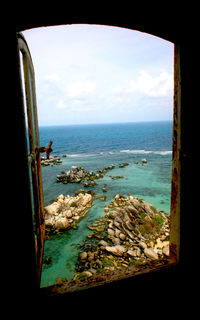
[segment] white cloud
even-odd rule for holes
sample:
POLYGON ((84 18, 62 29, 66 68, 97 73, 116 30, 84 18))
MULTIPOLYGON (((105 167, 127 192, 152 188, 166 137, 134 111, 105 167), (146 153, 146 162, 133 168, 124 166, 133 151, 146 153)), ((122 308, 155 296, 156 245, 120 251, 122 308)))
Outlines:
POLYGON ((58 75, 56 74, 46 74, 45 76, 44 74, 44 79, 49 81, 50 82, 55 83, 59 82, 60 79, 58 75))
POLYGON ((69 98, 73 98, 78 99, 82 97, 86 97, 90 95, 97 87, 97 86, 95 83, 87 81, 85 82, 81 81, 78 81, 71 83, 66 87, 67 95, 69 98))
POLYGON ((123 87, 122 86, 118 86, 114 88, 111 93, 115 95, 119 95, 123 93, 124 91, 123 87))
POLYGON ((173 94, 173 75, 172 75, 167 72, 162 72, 158 75, 157 76, 153 76, 147 72, 143 70, 142 70, 137 80, 138 81, 130 81, 128 90, 131 92, 133 91, 133 92, 137 91, 148 96, 153 97, 166 97, 173 94))
POLYGON ((52 125, 60 115, 59 123, 75 121, 76 116, 79 122, 96 122, 96 118, 108 122, 108 111, 112 121, 116 118, 118 122, 131 119, 144 119, 148 118, 145 111, 152 112, 152 119, 157 117, 158 109, 160 113, 172 110, 173 84, 173 44, 160 38, 136 31, 120 28, 104 26, 70 25, 26 30, 24 33, 30 48, 35 67, 38 104, 41 119, 45 123, 52 113, 52 125), (134 113, 135 117, 129 117, 134 113))
POLYGON ((57 103, 56 106, 56 108, 61 109, 65 109, 67 107, 65 103, 61 98, 57 103))

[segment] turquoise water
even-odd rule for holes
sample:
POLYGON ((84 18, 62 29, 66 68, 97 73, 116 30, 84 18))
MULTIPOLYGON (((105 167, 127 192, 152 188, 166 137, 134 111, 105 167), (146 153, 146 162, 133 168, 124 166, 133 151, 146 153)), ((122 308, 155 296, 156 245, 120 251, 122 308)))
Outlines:
POLYGON ((52 260, 51 264, 43 266, 41 282, 41 286, 45 286, 52 285, 59 276, 68 280, 72 280, 75 272, 75 265, 78 260, 78 256, 80 249, 79 245, 83 242, 91 231, 87 226, 104 214, 104 206, 109 204, 112 199, 119 193, 125 195, 130 193, 134 196, 144 199, 160 210, 163 210, 166 214, 170 213, 171 174, 172 146, 172 122, 163 122, 128 124, 96 125, 40 128, 40 135, 41 145, 47 145, 50 140, 53 140, 53 155, 58 155, 67 154, 67 158, 62 158, 62 164, 55 166, 42 168, 44 196, 44 204, 47 205, 60 194, 71 195, 78 189, 84 189, 82 184, 60 184, 56 182, 56 175, 64 171, 70 170, 72 165, 81 166, 85 167, 88 171, 94 171, 104 168, 114 163, 115 169, 108 171, 104 178, 97 180, 98 185, 92 188, 98 195, 106 194, 106 201, 95 200, 93 206, 88 213, 78 224, 78 230, 71 229, 60 235, 54 235, 51 240, 45 241, 44 254, 44 258, 50 256, 52 260), (108 175, 117 176, 124 176, 124 179, 112 180, 108 175), (119 164, 124 162, 130 163, 125 168, 118 168, 119 164), (141 159, 147 158, 147 164, 142 165, 141 159), (101 192, 103 187, 107 189, 106 193, 101 192))

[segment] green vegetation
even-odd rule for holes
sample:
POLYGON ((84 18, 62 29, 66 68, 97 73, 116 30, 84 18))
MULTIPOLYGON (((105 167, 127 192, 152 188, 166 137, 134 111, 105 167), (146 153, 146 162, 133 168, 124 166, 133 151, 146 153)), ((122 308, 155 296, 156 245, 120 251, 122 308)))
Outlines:
POLYGON ((146 215, 146 213, 144 212, 140 212, 140 216, 143 221, 146 215))
POLYGON ((157 216, 153 217, 153 219, 157 226, 159 226, 161 228, 162 227, 165 220, 162 216, 156 215, 157 216))

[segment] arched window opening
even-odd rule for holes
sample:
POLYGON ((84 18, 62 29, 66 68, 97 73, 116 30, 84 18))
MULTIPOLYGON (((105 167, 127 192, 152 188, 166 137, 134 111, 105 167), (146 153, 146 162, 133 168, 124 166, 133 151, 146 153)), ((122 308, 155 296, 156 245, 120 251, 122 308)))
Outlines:
POLYGON ((86 287, 165 267, 177 261, 179 248, 177 229, 179 222, 178 210, 176 205, 178 197, 178 180, 174 173, 179 171, 177 140, 180 85, 178 50, 173 44, 160 38, 136 31, 116 27, 81 25, 66 26, 32 29, 23 32, 29 46, 35 68, 36 80, 40 144, 47 146, 51 140, 50 157, 45 154, 41 157, 44 199, 45 225, 45 237, 41 283, 41 287, 47 287, 55 284, 56 291, 63 287, 68 291, 78 290, 82 287, 86 287))

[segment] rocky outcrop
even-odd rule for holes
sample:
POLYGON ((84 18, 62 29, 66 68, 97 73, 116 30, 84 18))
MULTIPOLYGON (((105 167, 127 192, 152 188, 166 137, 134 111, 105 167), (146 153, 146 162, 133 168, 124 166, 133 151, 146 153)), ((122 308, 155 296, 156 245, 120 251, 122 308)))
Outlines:
POLYGON ((49 166, 58 165, 62 163, 62 159, 61 161, 60 157, 56 156, 52 156, 48 159, 47 159, 43 157, 41 157, 41 165, 44 166, 49 166))
POLYGON ((135 265, 144 264, 149 261, 163 261, 169 257, 169 218, 153 206, 142 199, 139 199, 132 196, 124 197, 118 194, 108 207, 106 207, 106 212, 105 216, 95 222, 88 228, 94 232, 88 235, 88 239, 95 238, 100 240, 97 246, 87 246, 85 251, 81 252, 79 258, 80 263, 77 266, 77 273, 74 279, 79 279, 85 271, 95 274, 95 272, 105 272, 125 269, 133 267, 135 265))
POLYGON ((107 173, 108 170, 111 170, 115 168, 115 167, 113 164, 109 166, 96 172, 90 171, 91 172, 88 171, 83 167, 72 166, 70 170, 65 172, 61 175, 57 175, 57 182, 66 184, 69 183, 79 183, 83 181, 85 187, 92 187, 97 184, 94 180, 97 179, 103 178, 104 174, 107 173))
POLYGON ((118 194, 113 202, 114 210, 108 211, 107 216, 109 221, 107 233, 108 233, 108 238, 112 241, 113 245, 119 245, 123 244, 129 245, 129 249, 128 254, 137 257, 141 257, 142 253, 143 253, 145 257, 152 259, 157 259, 163 255, 168 256, 168 250, 164 247, 169 247, 169 220, 167 216, 160 212, 150 204, 143 200, 135 198, 131 196, 126 198, 121 197, 118 194), (122 207, 117 207, 118 204, 122 207))
POLYGON ((76 223, 83 217, 87 214, 88 210, 92 205, 93 198, 92 198, 91 194, 84 193, 86 194, 79 193, 77 196, 71 196, 67 195, 67 196, 62 195, 62 194, 58 196, 56 201, 49 205, 44 208, 45 214, 45 223, 46 233, 52 232, 56 232, 67 229, 72 228, 77 228, 76 223))

